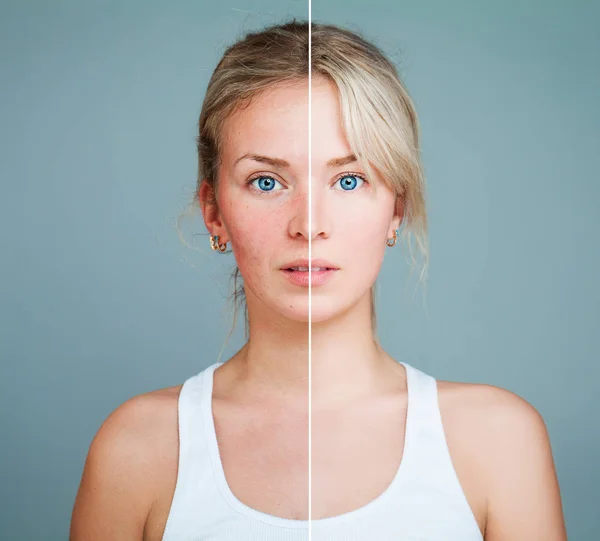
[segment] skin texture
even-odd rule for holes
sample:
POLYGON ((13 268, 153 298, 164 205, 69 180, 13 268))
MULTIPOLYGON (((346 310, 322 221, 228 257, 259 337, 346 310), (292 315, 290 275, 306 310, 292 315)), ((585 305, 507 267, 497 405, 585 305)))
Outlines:
MULTIPOLYGON (((402 206, 377 178, 358 183, 354 190, 344 191, 339 181, 347 173, 365 174, 358 162, 330 168, 327 161, 351 154, 341 126, 335 88, 324 79, 315 78, 312 91, 312 162, 308 168, 308 89, 306 81, 272 88, 225 123, 217 205, 211 205, 206 183, 199 193, 207 230, 229 244, 245 281, 250 327, 250 341, 214 374, 213 410, 221 457, 229 486, 237 499, 258 510, 285 518, 308 519, 308 385, 312 391, 312 519, 316 519, 352 511, 378 496, 391 481, 402 458, 407 401, 405 369, 376 345, 371 332, 369 290, 379 272, 386 249, 385 241, 400 224, 402 206), (312 254, 335 263, 341 270, 326 284, 312 289, 312 361, 310 382, 308 371, 308 290, 291 284, 279 270, 285 262, 308 256, 308 241, 312 241, 312 254), (263 194, 247 181, 262 174, 276 181, 276 190, 263 194), (246 153, 286 159, 288 168, 247 159, 235 162, 246 153)), ((486 541, 562 541, 566 539, 559 490, 547 431, 539 412, 519 396, 495 386, 437 381, 440 410, 452 462, 475 519, 486 541)), ((90 447, 73 513, 71 540, 161 540, 178 474, 177 401, 180 385, 134 397, 117 408, 102 425, 90 447)))

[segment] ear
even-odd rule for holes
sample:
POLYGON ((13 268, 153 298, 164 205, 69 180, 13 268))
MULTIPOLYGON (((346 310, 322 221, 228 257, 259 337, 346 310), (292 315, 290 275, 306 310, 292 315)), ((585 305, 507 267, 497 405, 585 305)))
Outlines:
POLYGON ((210 235, 219 235, 219 243, 225 243, 229 241, 224 223, 223 222, 213 187, 204 178, 198 190, 198 198, 202 213, 205 225, 210 235))
POLYGON ((389 238, 393 237, 394 231, 399 229, 402 222, 404 218, 405 208, 405 198, 399 194, 396 198, 394 215, 390 224, 390 228, 388 232, 388 236, 389 238))

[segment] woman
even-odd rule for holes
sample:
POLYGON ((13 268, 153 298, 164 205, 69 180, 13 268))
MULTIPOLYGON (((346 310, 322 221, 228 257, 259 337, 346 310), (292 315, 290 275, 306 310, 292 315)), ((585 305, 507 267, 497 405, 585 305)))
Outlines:
POLYGON ((377 344, 372 290, 386 251, 411 232, 425 261, 427 253, 424 187, 419 158, 417 116, 394 67, 378 49, 351 32, 329 25, 312 26, 311 160, 309 165, 308 24, 293 22, 248 35, 226 51, 209 84, 199 122, 199 178, 197 197, 214 251, 225 251, 230 244, 244 282, 248 341, 227 363, 216 362, 181 385, 135 397, 116 409, 102 426, 91 445, 73 514, 71 541, 92 540, 307 539, 309 526, 308 423, 308 320, 311 313, 311 527, 313 540, 416 540, 557 541, 566 539, 559 490, 545 424, 534 408, 514 394, 493 386, 438 381, 411 365, 393 359, 377 344), (307 265, 313 266, 309 307, 307 265))

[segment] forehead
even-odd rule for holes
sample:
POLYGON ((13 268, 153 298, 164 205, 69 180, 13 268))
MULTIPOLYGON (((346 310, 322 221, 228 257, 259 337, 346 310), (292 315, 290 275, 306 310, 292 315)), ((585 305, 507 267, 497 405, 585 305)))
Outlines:
MULTIPOLYGON (((237 111, 226 120, 222 129, 222 151, 224 161, 233 161, 243 154, 252 153, 285 159, 291 163, 308 159, 309 135, 309 104, 308 79, 276 85, 256 96, 248 106, 237 111)), ((310 113, 313 162, 327 161, 333 157, 347 155, 350 151, 342 127, 337 90, 333 83, 322 77, 312 78, 310 113)))

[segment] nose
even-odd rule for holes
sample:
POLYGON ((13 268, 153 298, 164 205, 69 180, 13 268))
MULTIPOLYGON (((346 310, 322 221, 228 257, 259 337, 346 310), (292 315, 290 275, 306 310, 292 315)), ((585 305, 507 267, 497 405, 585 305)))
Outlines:
POLYGON ((331 225, 330 220, 330 213, 327 212, 325 197, 318 197, 317 191, 313 188, 309 193, 308 187, 309 183, 305 183, 306 189, 299 190, 292 199, 292 207, 288 230, 291 237, 296 238, 302 237, 307 240, 313 241, 320 237, 325 238, 329 238, 331 225))

